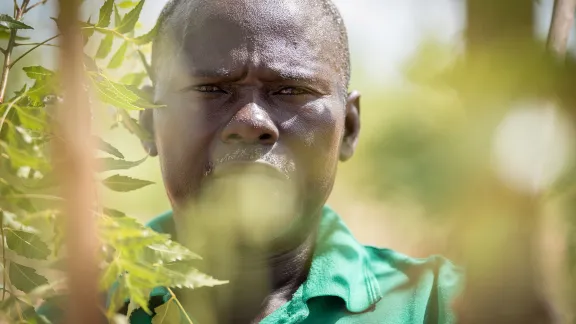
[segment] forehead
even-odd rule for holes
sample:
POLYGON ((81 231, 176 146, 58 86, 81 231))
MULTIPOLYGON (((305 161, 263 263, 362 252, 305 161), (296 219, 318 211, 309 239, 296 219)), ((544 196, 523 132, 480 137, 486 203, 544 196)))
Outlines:
POLYGON ((178 44, 180 56, 179 62, 199 73, 217 70, 224 73, 231 72, 247 65, 256 65, 278 73, 307 74, 342 74, 341 65, 335 58, 334 51, 339 50, 338 43, 339 36, 331 17, 325 13, 319 1, 311 1, 314 5, 306 5, 304 0, 212 0, 210 1, 188 1, 186 7, 177 14, 170 22, 172 43, 178 44))

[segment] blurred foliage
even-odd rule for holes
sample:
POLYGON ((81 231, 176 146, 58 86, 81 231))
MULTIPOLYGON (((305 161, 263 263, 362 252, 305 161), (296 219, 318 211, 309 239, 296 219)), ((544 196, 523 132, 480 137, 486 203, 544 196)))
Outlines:
MULTIPOLYGON (((61 251, 63 233, 59 205, 58 184, 52 173, 52 163, 59 162, 50 158, 48 145, 55 139, 50 125, 55 122, 56 105, 62 100, 58 73, 39 65, 21 68, 28 79, 27 84, 15 85, 12 77, 10 87, 17 90, 0 105, 0 218, 2 243, 2 298, 0 302, 0 321, 34 323, 47 323, 48 319, 36 313, 39 301, 53 301, 66 294, 60 264, 67 259, 61 251)), ((111 293, 105 314, 110 321, 115 321, 116 313, 129 298, 131 311, 139 307, 150 313, 148 306, 149 292, 156 287, 185 287, 190 288, 218 285, 223 283, 197 271, 194 262, 200 257, 170 239, 169 235, 155 233, 121 211, 109 208, 95 208, 93 212, 98 219, 101 243, 102 278, 100 285, 103 293, 111 293)), ((94 115, 101 116, 113 127, 120 126, 142 139, 149 136, 129 112, 162 107, 148 101, 137 88, 149 78, 146 53, 157 31, 156 27, 147 33, 136 37, 135 29, 145 0, 135 2, 106 0, 100 9, 97 23, 82 22, 82 30, 86 46, 85 61, 87 88, 96 101, 110 108, 102 113, 98 104, 93 111, 94 115), (131 60, 139 63, 136 71, 122 75, 113 71, 131 60), (91 50, 90 42, 100 42, 96 50, 91 50), (114 51, 114 42, 121 42, 114 51)), ((113 145, 95 136, 100 151, 111 156, 99 158, 100 165, 99 176, 104 187, 115 192, 129 192, 148 186, 154 182, 117 174, 103 176, 102 172, 131 169, 146 160, 130 161, 113 145)), ((55 37, 39 43, 17 44, 25 38, 17 36, 20 29, 34 29, 20 20, 28 10, 28 1, 24 1, 13 17, 0 14, 0 37, 8 40, 2 51, 5 55, 20 46, 31 46, 29 50, 2 67, 6 71, 17 61, 43 46, 57 46, 49 42, 55 37)), ((5 91, 9 85, 2 81, 0 88, 5 91)))

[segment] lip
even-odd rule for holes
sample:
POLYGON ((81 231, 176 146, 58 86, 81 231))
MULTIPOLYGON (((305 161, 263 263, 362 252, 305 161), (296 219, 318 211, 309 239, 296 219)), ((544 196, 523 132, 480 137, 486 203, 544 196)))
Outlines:
POLYGON ((235 175, 244 173, 247 174, 261 174, 282 180, 289 180, 289 177, 277 167, 269 163, 257 161, 240 161, 236 162, 227 162, 219 165, 215 167, 211 176, 217 178, 224 177, 230 175, 235 175))

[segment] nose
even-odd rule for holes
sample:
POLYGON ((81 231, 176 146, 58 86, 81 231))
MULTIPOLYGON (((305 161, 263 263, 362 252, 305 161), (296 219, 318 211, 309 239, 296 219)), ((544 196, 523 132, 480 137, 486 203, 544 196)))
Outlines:
POLYGON ((224 143, 256 144, 265 145, 271 145, 277 142, 279 135, 278 129, 268 114, 254 103, 243 106, 221 132, 221 138, 224 143))

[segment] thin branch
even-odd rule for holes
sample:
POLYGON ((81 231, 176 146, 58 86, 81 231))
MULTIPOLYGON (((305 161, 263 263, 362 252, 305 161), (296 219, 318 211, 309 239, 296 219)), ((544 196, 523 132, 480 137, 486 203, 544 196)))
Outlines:
POLYGON ((24 12, 25 13, 29 12, 29 11, 38 6, 41 5, 45 4, 48 1, 46 0, 42 0, 38 2, 25 9, 24 12))
POLYGON ((576 0, 555 0, 550 29, 547 42, 548 49, 561 57, 564 57, 566 53, 568 40, 574 20, 574 12, 576 8, 576 0))
POLYGON ((9 64, 9 68, 11 68, 20 60, 28 54, 37 48, 56 38, 60 36, 61 35, 56 35, 34 46, 24 53, 19 57, 9 64))
POLYGON ((15 45, 16 47, 21 46, 32 46, 36 45, 45 46, 57 47, 59 46, 55 44, 51 44, 33 43, 15 43, 15 45))
POLYGON ((3 70, 0 79, 0 104, 4 102, 4 100, 7 84, 10 67, 10 60, 12 51, 14 46, 16 35, 16 30, 14 29, 9 33, 11 33, 8 44, 4 54, 3 70))
POLYGON ((6 52, 6 49, 2 48, 0 48, 0 52, 4 54, 5 56, 6 52))
POLYGON ((184 315, 189 324, 193 324, 193 323, 186 311, 178 299, 170 288, 168 288, 168 290, 171 296, 171 300, 172 298, 176 303, 179 308, 184 315))
MULTIPOLYGON (((10 68, 11 68, 11 56, 14 46, 16 39, 17 33, 17 29, 12 29, 10 32, 10 36, 8 44, 4 54, 4 59, 1 77, 0 78, 0 104, 4 102, 10 68)), ((22 5, 19 9, 15 0, 14 0, 15 12, 16 13, 15 18, 18 21, 20 21, 29 2, 29 0, 23 0, 22 5)))
POLYGON ((0 234, 2 237, 2 253, 3 275, 3 283, 2 302, 3 300, 4 302, 5 298, 6 289, 5 289, 7 281, 7 277, 6 256, 5 243, 4 222, 4 212, 0 210, 0 234))

